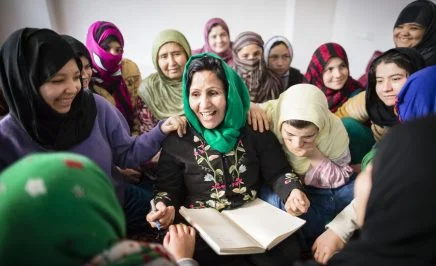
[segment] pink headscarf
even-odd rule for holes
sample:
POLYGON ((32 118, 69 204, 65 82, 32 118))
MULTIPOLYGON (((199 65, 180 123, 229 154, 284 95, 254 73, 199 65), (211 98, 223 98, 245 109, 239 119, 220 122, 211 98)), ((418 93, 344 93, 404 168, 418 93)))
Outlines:
POLYGON ((121 63, 123 52, 117 55, 113 55, 102 47, 101 46, 102 42, 111 36, 115 37, 122 47, 124 47, 124 40, 120 31, 113 23, 102 21, 97 21, 90 26, 87 34, 86 45, 89 51, 91 57, 93 70, 93 75, 92 79, 94 83, 100 86, 109 92, 114 98, 117 109, 123 114, 130 126, 133 126, 133 107, 130 94, 121 73, 121 63))
POLYGON ((213 18, 208 21, 207 22, 204 29, 204 44, 202 48, 196 49, 192 51, 193 55, 207 52, 214 53, 221 57, 224 61, 232 67, 234 66, 233 62, 232 51, 232 43, 231 41, 229 47, 226 51, 219 53, 215 53, 217 52, 213 51, 209 44, 209 34, 212 28, 218 25, 222 26, 222 27, 227 33, 229 37, 229 42, 230 40, 230 36, 229 29, 226 23, 223 19, 219 18, 213 18))

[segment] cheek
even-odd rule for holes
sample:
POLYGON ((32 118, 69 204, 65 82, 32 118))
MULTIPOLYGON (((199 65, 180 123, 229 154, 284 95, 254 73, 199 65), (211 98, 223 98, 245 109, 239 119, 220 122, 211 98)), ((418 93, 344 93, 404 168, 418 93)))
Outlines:
POLYGON ((161 71, 163 71, 163 72, 167 70, 167 63, 163 60, 158 60, 158 65, 161 71))

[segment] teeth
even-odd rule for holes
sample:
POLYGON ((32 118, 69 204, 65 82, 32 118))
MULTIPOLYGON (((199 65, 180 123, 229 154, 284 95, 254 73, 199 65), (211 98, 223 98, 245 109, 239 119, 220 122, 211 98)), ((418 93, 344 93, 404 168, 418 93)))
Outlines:
POLYGON ((202 112, 201 115, 205 118, 207 118, 213 114, 215 112, 206 112, 208 113, 202 112))

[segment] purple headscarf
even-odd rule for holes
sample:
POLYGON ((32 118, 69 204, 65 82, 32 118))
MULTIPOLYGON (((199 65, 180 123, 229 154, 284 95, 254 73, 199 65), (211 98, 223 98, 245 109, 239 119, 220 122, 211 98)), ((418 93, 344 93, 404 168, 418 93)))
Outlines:
POLYGON ((208 21, 207 22, 204 28, 204 44, 202 48, 196 49, 192 51, 193 55, 207 52, 212 53, 214 53, 221 57, 226 63, 232 67, 234 66, 233 62, 232 51, 232 43, 230 40, 230 36, 229 29, 226 23, 223 19, 219 18, 213 18, 208 21), (220 25, 227 33, 229 37, 230 44, 228 49, 225 51, 220 53, 216 53, 210 46, 208 37, 210 32, 213 27, 218 26, 216 25, 220 25))
POLYGON ((108 37, 113 37, 120 43, 121 47, 124 47, 124 40, 120 31, 113 23, 102 21, 97 21, 90 26, 87 34, 86 45, 89 51, 92 60, 93 74, 92 81, 97 85, 108 91, 113 97, 115 101, 115 105, 119 111, 123 114, 131 127, 133 124, 133 106, 131 100, 131 96, 125 83, 122 77, 121 68, 121 63, 123 52, 117 55, 114 55, 104 49, 101 45, 108 37))

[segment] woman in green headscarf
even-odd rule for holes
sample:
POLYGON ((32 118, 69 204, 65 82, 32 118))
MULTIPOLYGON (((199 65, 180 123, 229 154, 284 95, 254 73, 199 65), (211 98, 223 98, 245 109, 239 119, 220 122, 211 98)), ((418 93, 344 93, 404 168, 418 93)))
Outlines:
MULTIPOLYGON (((295 215, 308 209, 293 203, 297 201, 308 207, 309 203, 302 190, 302 185, 292 172, 285 155, 273 133, 269 132, 263 133, 255 132, 246 125, 246 116, 250 102, 249 94, 244 82, 232 68, 216 55, 208 53, 192 56, 186 64, 183 76, 183 96, 184 110, 189 123, 186 135, 181 138, 171 134, 163 144, 157 170, 157 178, 154 196, 158 212, 148 214, 147 219, 153 227, 157 219, 164 228, 175 220, 175 210, 182 206, 189 208, 213 208, 220 210, 236 208, 256 198, 262 182, 270 185, 279 196, 289 207, 288 211, 295 215)), ((234 256, 217 256, 205 243, 198 238, 195 255, 200 264, 211 265, 233 262, 234 256)), ((270 260, 268 265, 292 264, 292 260, 297 256, 295 247, 289 247, 289 242, 285 245, 287 251, 278 260, 270 260)), ((275 247, 272 253, 263 255, 273 257, 275 247)))
MULTIPOLYGON (((95 163, 83 156, 69 153, 40 153, 25 157, 2 172, 0 178, 0 265, 141 265, 174 265, 172 258, 160 245, 156 245, 126 240, 119 241, 126 237, 126 224, 122 209, 119 204, 109 179, 95 163)), ((186 240, 193 242, 195 234, 186 236, 186 240)), ((172 230, 178 230, 181 225, 176 225, 172 230)))
POLYGON ((177 30, 168 29, 159 33, 153 44, 152 51, 152 61, 157 71, 144 79, 141 84, 138 93, 139 96, 137 104, 138 116, 140 123, 139 133, 147 132, 153 128, 159 120, 165 119, 174 115, 178 115, 183 114, 182 89, 182 78, 183 70, 188 59, 191 55, 191 48, 185 36, 177 30))

